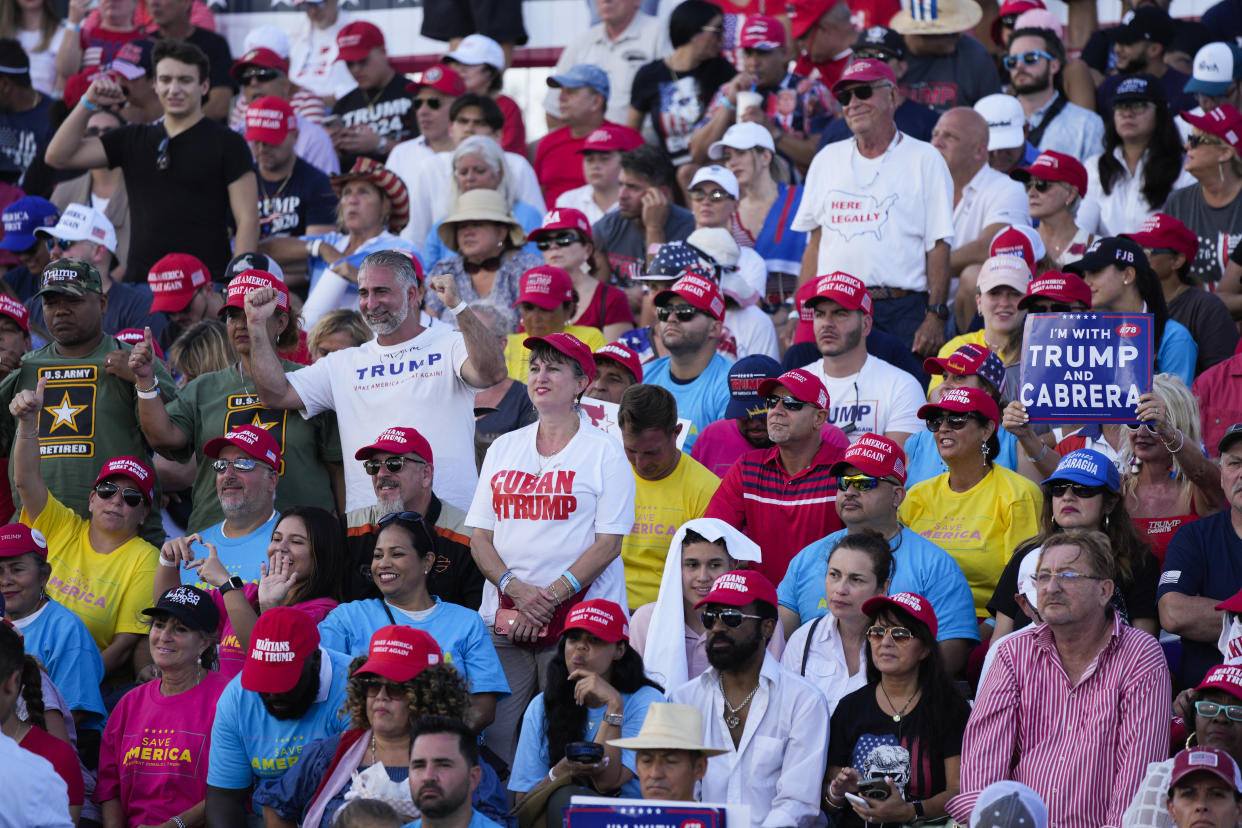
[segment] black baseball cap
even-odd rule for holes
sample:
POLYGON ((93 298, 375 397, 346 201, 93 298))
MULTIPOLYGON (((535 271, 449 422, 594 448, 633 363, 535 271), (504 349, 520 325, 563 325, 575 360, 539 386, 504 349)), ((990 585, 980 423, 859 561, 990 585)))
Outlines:
POLYGON ((853 47, 855 51, 870 49, 883 51, 898 59, 904 58, 905 52, 905 44, 902 35, 892 29, 882 26, 872 26, 863 31, 859 36, 853 47))
POLYGON ((1222 453, 1230 448, 1238 441, 1242 440, 1242 423, 1235 423, 1228 428, 1223 435, 1218 443, 1218 453, 1222 453))
POLYGON ((1149 262, 1142 248, 1131 239, 1119 237, 1108 237, 1096 240, 1082 258, 1065 266, 1064 271, 1080 276, 1088 272, 1101 270, 1110 265, 1116 265, 1120 267, 1133 267, 1137 270, 1150 271, 1149 262))
POLYGON ((155 605, 142 611, 144 615, 153 616, 166 613, 175 617, 189 628, 205 632, 215 632, 220 624, 219 612, 209 593, 190 585, 182 585, 165 591, 155 605))
POLYGON ((1165 100, 1165 94, 1157 78, 1147 73, 1142 73, 1125 77, 1117 86, 1112 100, 1113 104, 1129 101, 1145 101, 1152 102, 1165 100))
POLYGON ((1175 28, 1172 18, 1163 10, 1155 6, 1143 6, 1136 10, 1115 29, 1114 43, 1129 44, 1144 40, 1159 43, 1167 48, 1174 40, 1175 28))

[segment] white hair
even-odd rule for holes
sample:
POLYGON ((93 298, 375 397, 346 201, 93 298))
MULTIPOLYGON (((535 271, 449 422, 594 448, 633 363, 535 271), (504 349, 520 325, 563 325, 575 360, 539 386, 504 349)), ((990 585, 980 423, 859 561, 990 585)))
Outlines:
POLYGON ((455 173, 460 159, 468 155, 479 155, 498 177, 498 183, 494 189, 503 197, 510 212, 518 198, 507 174, 505 153, 496 140, 488 136, 474 135, 468 137, 459 144, 453 153, 451 167, 452 172, 449 196, 449 205, 455 204, 460 193, 455 173))

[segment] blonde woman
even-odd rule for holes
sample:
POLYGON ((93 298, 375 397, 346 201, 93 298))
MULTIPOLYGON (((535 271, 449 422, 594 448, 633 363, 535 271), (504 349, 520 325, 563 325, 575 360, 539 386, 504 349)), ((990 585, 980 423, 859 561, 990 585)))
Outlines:
POLYGON ((238 361, 238 357, 229 340, 225 324, 217 319, 204 319, 191 325, 170 346, 168 360, 171 367, 179 373, 177 384, 180 389, 200 375, 222 370, 238 361))
POLYGON ((332 352, 360 345, 370 340, 374 334, 359 311, 347 309, 336 309, 323 314, 308 333, 307 346, 313 362, 332 352))

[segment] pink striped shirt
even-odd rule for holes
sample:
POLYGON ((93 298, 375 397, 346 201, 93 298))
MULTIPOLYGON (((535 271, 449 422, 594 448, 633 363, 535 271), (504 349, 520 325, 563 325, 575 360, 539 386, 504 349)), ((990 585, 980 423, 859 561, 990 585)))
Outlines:
POLYGON ((965 825, 979 793, 992 782, 1010 779, 1029 785, 1043 797, 1049 808, 1049 828, 1116 828, 1142 779, 1148 763, 1167 759, 1171 710, 1171 679, 1161 647, 1151 635, 1123 624, 1114 616, 1110 640, 1074 686, 1070 685, 1047 624, 1025 628, 999 644, 992 666, 981 686, 964 734, 959 793, 947 803, 947 813, 965 825))

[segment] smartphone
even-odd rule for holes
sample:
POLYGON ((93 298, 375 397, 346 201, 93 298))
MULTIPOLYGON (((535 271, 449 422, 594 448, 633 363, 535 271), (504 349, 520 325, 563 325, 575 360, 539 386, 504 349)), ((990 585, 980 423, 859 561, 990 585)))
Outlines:
POLYGON ((874 779, 858 783, 859 794, 867 799, 874 801, 883 801, 889 798, 891 794, 891 790, 887 782, 883 779, 874 779))
POLYGON ((602 744, 586 741, 575 741, 565 745, 565 756, 569 761, 587 764, 597 764, 602 760, 605 752, 602 744))
POLYGON ((344 121, 339 115, 332 114, 325 116, 320 125, 325 129, 333 129, 345 126, 344 121))
POLYGON ((862 797, 847 791, 844 795, 847 801, 859 806, 869 807, 868 801, 862 797))
MULTIPOLYGON (((493 630, 496 635, 505 636, 509 635, 518 615, 518 610, 512 608, 506 609, 497 609, 493 626, 493 630)), ((540 637, 544 636, 547 631, 546 627, 540 631, 540 637)))

